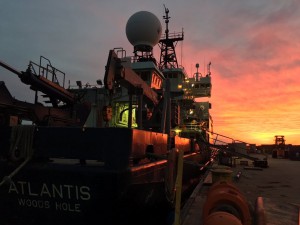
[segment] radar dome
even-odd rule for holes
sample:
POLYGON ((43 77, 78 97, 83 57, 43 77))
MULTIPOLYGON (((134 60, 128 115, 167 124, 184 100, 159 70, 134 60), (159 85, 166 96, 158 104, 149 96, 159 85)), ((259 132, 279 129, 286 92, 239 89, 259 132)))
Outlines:
POLYGON ((127 22, 126 27, 126 34, 127 38, 131 44, 135 47, 139 46, 143 48, 143 46, 150 46, 151 48, 156 45, 159 41, 161 36, 162 31, 162 27, 160 22, 159 20, 154 14, 147 11, 139 11, 131 16, 127 22))

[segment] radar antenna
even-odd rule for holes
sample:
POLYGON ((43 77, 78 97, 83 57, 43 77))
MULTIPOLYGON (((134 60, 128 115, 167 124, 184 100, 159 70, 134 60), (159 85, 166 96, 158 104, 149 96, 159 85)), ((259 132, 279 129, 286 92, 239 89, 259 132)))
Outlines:
POLYGON ((159 42, 161 35, 162 29, 160 21, 155 15, 147 11, 139 11, 131 16, 127 22, 126 27, 126 34, 129 41, 134 47, 134 56, 137 61, 154 61, 156 64, 156 61, 153 56, 153 47, 159 42))

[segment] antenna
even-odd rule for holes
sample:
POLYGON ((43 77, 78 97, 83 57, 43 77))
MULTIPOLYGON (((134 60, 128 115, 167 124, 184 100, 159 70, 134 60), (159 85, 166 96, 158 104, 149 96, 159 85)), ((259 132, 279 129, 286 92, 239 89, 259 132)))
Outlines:
POLYGON ((206 61, 205 63, 205 58, 204 56, 203 69, 203 74, 207 74, 205 72, 205 67, 206 61))
POLYGON ((169 31, 168 27, 169 19, 172 18, 168 16, 169 11, 168 7, 167 9, 164 3, 165 13, 166 15, 163 16, 163 19, 165 19, 166 27, 165 33, 166 37, 167 40, 168 38, 169 31))
POLYGON ((147 11, 139 11, 131 16, 128 20, 126 26, 126 35, 128 40, 134 47, 134 55, 137 60, 141 60, 146 61, 144 60, 154 61, 153 54, 153 47, 159 42, 161 35, 162 31, 162 27, 160 21, 154 14, 147 11))
POLYGON ((159 41, 159 45, 161 50, 159 67, 160 69, 167 68, 179 68, 176 54, 175 47, 176 46, 178 41, 182 41, 184 38, 183 30, 181 33, 172 33, 170 36, 168 26, 170 17, 169 16, 169 9, 164 6, 165 8, 165 14, 163 17, 166 26, 165 33, 164 37, 159 41))
POLYGON ((199 65, 197 62, 196 67, 196 75, 195 80, 198 81, 199 79, 199 73, 198 68, 199 70, 199 65))
MULTIPOLYGON (((180 64, 182 67, 183 63, 183 42, 181 42, 181 60, 180 64)), ((182 29, 182 34, 183 32, 183 27, 182 29)))
POLYGON ((209 75, 210 77, 211 74, 210 70, 211 62, 209 62, 207 66, 207 75, 209 75))

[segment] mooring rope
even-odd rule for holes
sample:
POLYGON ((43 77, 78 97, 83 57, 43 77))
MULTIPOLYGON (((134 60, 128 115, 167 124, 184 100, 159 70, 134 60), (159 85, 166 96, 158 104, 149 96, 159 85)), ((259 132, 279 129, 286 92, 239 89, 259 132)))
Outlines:
POLYGON ((16 126, 12 127, 11 136, 11 142, 9 154, 9 159, 13 161, 18 161, 22 159, 24 159, 24 161, 11 173, 3 178, 0 184, 0 188, 3 184, 8 183, 10 183, 12 178, 30 161, 32 157, 34 152, 32 147, 33 141, 33 136, 35 128, 35 126, 31 125, 23 125, 21 126, 16 126))

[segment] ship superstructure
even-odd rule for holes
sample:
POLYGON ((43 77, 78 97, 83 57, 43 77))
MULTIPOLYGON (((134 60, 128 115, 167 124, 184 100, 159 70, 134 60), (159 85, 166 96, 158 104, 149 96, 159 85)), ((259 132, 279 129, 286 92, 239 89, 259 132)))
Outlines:
POLYGON ((179 65, 178 62, 175 48, 179 42, 184 40, 184 31, 178 32, 170 33, 168 26, 170 21, 169 10, 165 7, 165 14, 164 18, 166 26, 165 33, 162 39, 160 39, 159 44, 161 50, 159 66, 166 79, 169 79, 170 83, 170 90, 172 98, 171 102, 172 108, 172 123, 171 123, 173 132, 177 135, 184 137, 193 137, 197 139, 198 145, 201 142, 209 142, 209 136, 207 131, 212 130, 212 120, 209 111, 211 108, 211 103, 207 102, 198 102, 196 98, 211 97, 211 74, 210 70, 211 62, 207 66, 207 74, 203 75, 198 71, 199 67, 198 62, 196 65, 197 72, 191 77, 188 76, 183 66, 179 65))

